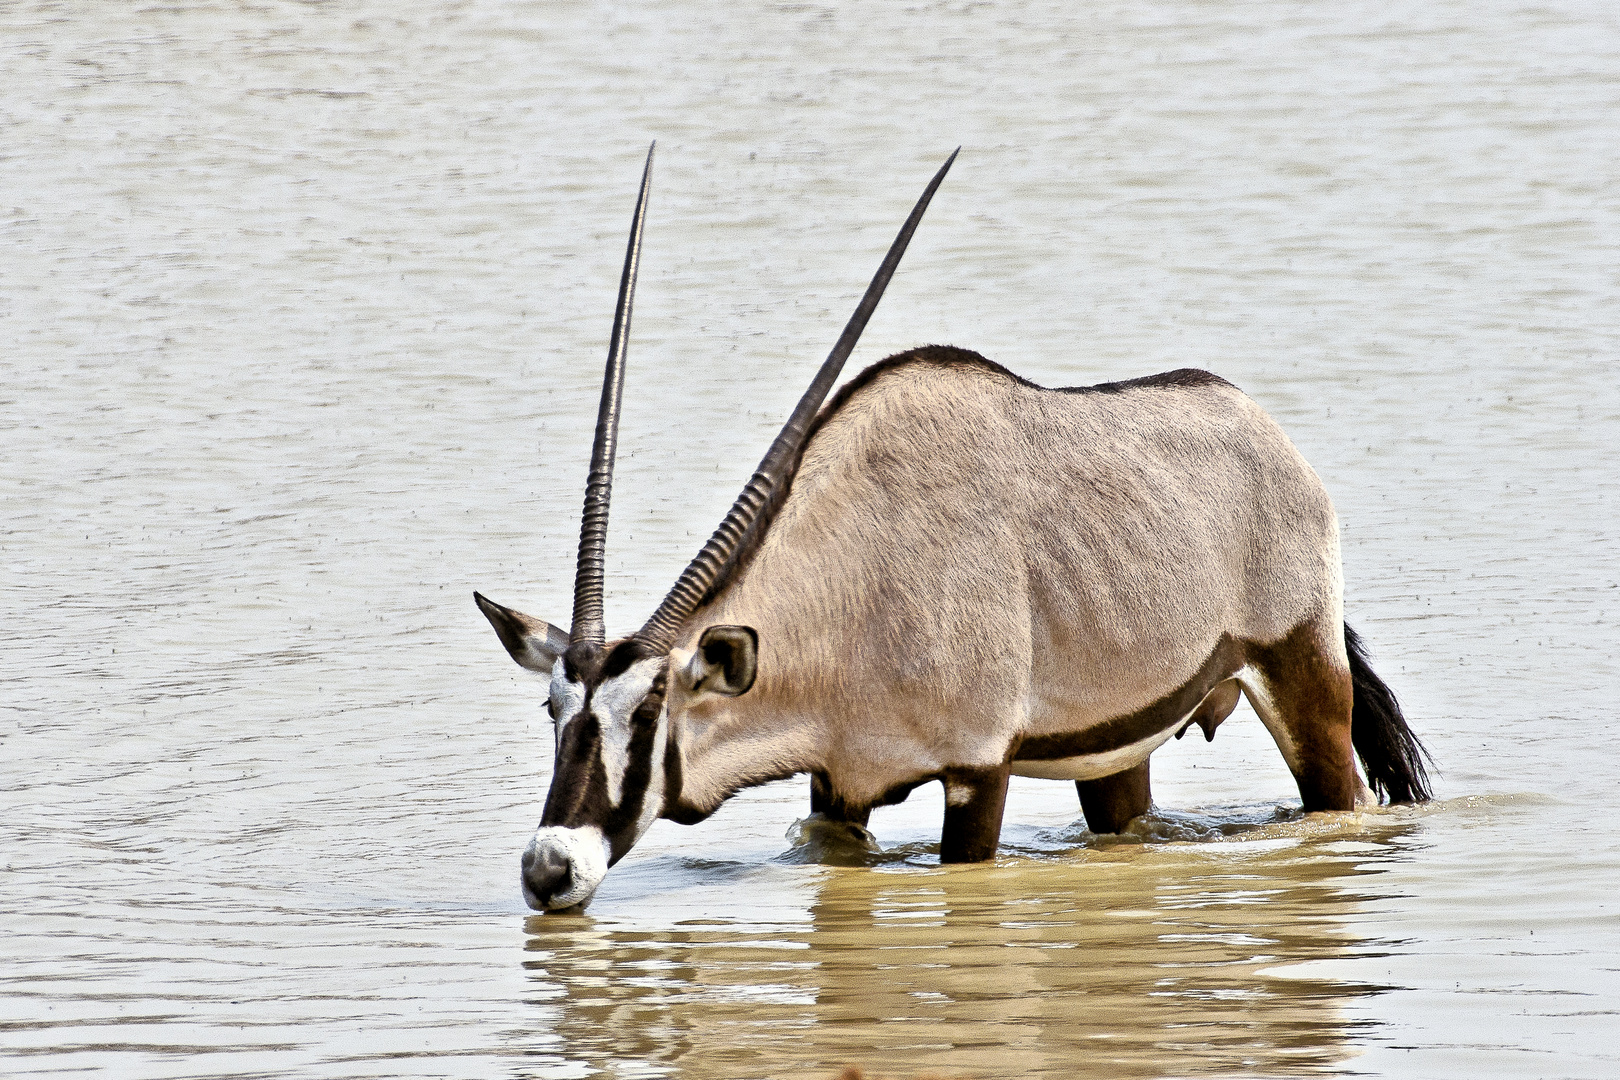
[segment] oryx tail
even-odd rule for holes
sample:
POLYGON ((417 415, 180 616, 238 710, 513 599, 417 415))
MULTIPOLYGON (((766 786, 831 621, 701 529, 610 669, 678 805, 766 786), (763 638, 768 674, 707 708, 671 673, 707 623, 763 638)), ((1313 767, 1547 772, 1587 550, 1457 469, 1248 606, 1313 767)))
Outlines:
POLYGON ((1426 802, 1431 796, 1426 764, 1428 754, 1410 728, 1392 691, 1371 669, 1365 647, 1358 634, 1346 623, 1344 633, 1353 684, 1353 705, 1351 727, 1352 744, 1362 763, 1369 786, 1391 803, 1426 802))

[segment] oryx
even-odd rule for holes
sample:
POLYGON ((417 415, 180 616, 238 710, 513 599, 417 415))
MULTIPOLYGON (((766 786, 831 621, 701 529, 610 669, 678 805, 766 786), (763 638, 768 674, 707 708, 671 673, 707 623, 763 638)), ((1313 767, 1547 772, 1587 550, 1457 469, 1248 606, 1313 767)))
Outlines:
POLYGON ((1090 827, 1112 832, 1149 807, 1148 755, 1196 722, 1209 737, 1245 693, 1295 776, 1305 810, 1348 810, 1373 797, 1355 768, 1359 754, 1372 788, 1396 802, 1428 798, 1423 750, 1345 623, 1335 511, 1320 481, 1275 422, 1230 383, 1203 371, 1181 370, 1120 383, 1046 390, 967 350, 929 345, 871 366, 820 409, 955 154, 931 180, 831 354, 724 521, 638 632, 604 640, 603 555, 624 362, 652 158, 649 151, 624 264, 586 490, 570 632, 474 595, 516 662, 549 676, 556 762, 540 825, 521 859, 524 897, 537 910, 580 905, 657 818, 700 822, 740 788, 809 773, 814 811, 852 823, 934 779, 945 784, 941 861, 988 860, 996 850, 1009 774, 1076 780, 1090 827))

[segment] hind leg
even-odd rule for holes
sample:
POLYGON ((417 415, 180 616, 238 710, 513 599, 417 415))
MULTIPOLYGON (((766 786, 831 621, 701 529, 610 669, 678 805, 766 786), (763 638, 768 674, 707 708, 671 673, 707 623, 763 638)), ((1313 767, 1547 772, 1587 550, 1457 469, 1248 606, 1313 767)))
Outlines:
POLYGON ((1331 633, 1317 624, 1306 624, 1272 645, 1252 648, 1248 666, 1238 677, 1248 699, 1274 738, 1297 783, 1305 811, 1350 810, 1370 796, 1356 768, 1351 739, 1352 680, 1339 626, 1331 633))
POLYGON ((1101 779, 1075 781, 1088 828, 1095 833, 1119 833, 1134 818, 1148 811, 1151 805, 1149 760, 1143 760, 1139 765, 1101 779))

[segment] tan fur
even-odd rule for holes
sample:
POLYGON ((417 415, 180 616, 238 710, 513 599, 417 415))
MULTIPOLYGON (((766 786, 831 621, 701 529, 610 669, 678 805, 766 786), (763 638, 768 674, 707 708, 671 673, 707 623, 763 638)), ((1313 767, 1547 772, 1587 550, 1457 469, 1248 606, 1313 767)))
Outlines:
POLYGON ((835 409, 808 444, 790 493, 748 566, 685 624, 678 647, 690 651, 704 627, 727 622, 759 631, 758 683, 740 698, 671 693, 670 715, 683 757, 685 802, 709 808, 735 789, 739 779, 821 771, 850 803, 868 803, 895 786, 952 767, 1000 766, 1025 736, 1076 731, 1144 707, 1192 677, 1222 635, 1269 643, 1307 622, 1320 627, 1327 655, 1344 667, 1337 527, 1332 505, 1319 480, 1277 425, 1252 400, 1220 380, 1076 394, 1032 387, 989 365, 935 357, 889 366, 835 409))

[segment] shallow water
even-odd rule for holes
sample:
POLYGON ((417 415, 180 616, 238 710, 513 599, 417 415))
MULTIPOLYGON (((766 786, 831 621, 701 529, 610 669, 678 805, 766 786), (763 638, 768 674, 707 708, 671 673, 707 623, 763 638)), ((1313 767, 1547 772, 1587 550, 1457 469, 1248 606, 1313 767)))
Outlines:
POLYGON ((1620 21, 1605 5, 1435 4, 1404 14, 1374 4, 810 5, 282 4, 16 3, 0 7, 0 180, 4 609, 0 630, 1 1072, 129 1076, 829 1077, 852 1061, 881 1076, 1613 1076, 1620 993, 1620 846, 1609 827, 1620 742, 1608 720, 1620 672, 1616 390, 1620 21), (1069 785, 1017 780, 994 866, 939 868, 937 787, 873 816, 879 850, 801 829, 803 781, 750 791, 699 827, 659 823, 583 914, 537 917, 521 905, 515 862, 546 790, 550 739, 537 688, 510 665, 469 600, 473 587, 535 614, 564 619, 597 381, 640 156, 660 140, 610 539, 610 630, 637 625, 721 515, 832 339, 922 183, 953 146, 965 146, 850 368, 927 340, 962 344, 1047 384, 1089 383, 1197 364, 1238 382, 1282 422, 1332 491, 1343 523, 1347 610, 1440 763, 1439 800, 1424 808, 1300 819, 1287 771, 1246 707, 1209 744, 1186 738, 1155 755, 1156 814, 1131 838, 1086 835, 1069 785))

